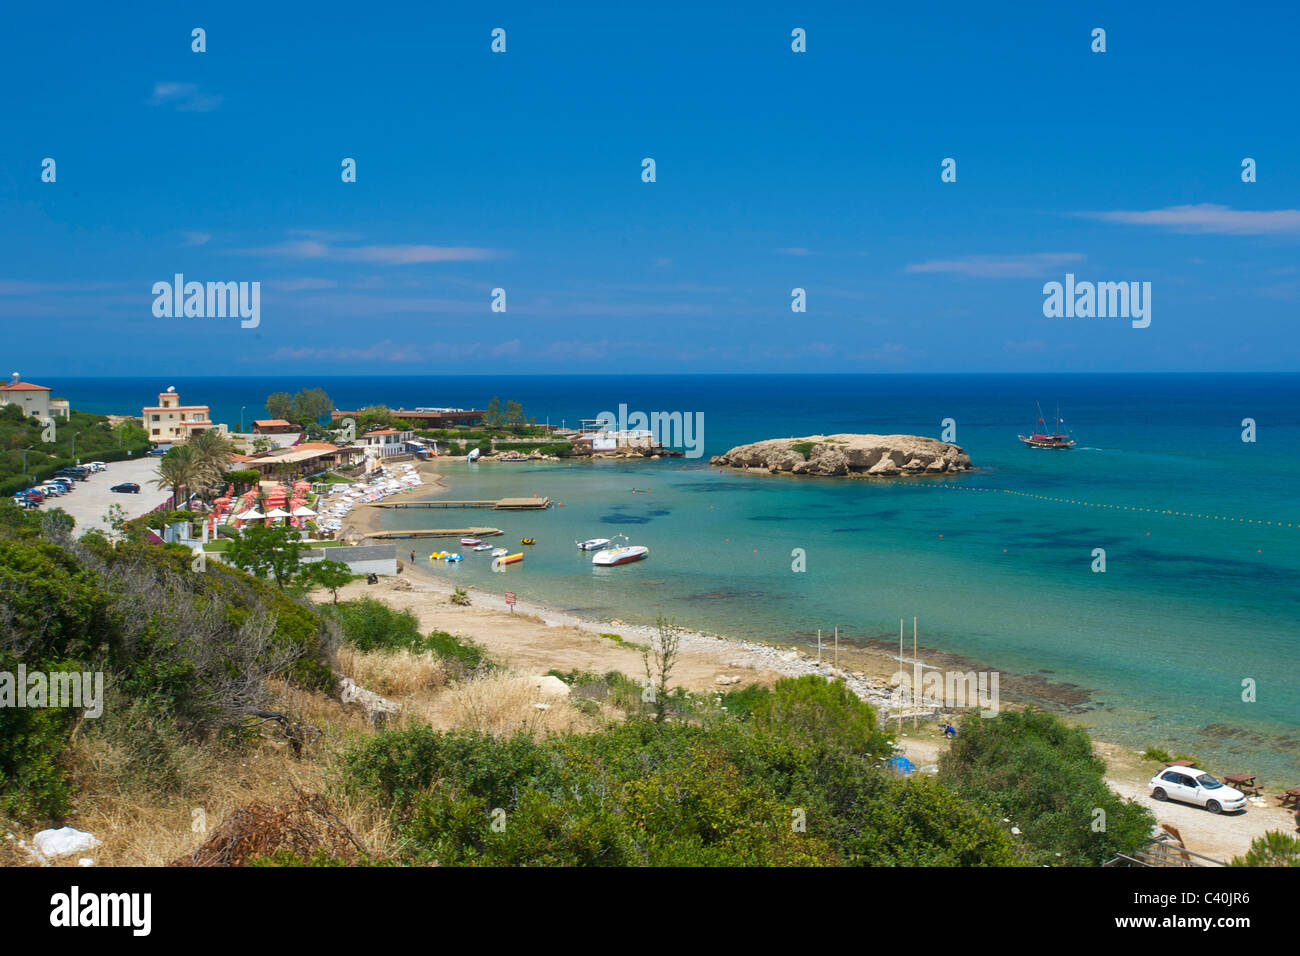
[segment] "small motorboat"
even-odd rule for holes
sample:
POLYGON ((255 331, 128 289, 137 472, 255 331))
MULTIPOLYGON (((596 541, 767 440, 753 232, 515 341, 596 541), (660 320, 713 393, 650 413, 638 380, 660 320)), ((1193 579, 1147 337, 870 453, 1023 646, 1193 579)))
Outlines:
POLYGON ((595 538, 576 543, 578 549, 584 551, 598 551, 608 547, 611 542, 609 538, 595 538))
POLYGON ((476 462, 479 458, 481 453, 479 448, 475 448, 469 452, 467 456, 467 463, 471 463, 476 462))
POLYGON ((473 550, 477 552, 488 551, 492 550, 491 544, 481 543, 475 546, 474 546, 473 550))
POLYGON ((440 560, 446 558, 450 553, 443 551, 438 552, 434 552, 430 554, 430 559, 434 561, 440 560))
POLYGON ((535 545, 536 541, 535 538, 522 538, 520 544, 530 546, 535 545))
POLYGON ((531 459, 525 455, 513 454, 499 456, 497 460, 500 462, 526 462, 531 459))
POLYGON ((646 558, 649 553, 649 548, 644 546, 626 546, 617 548, 602 550, 593 555, 592 562, 594 566, 615 566, 630 563, 646 558))
POLYGON ((444 560, 450 563, 453 562, 458 562, 463 560, 463 556, 458 553, 451 553, 446 556, 444 560))
POLYGON ((491 556, 495 558, 498 557, 504 557, 509 553, 507 548, 501 547, 493 550, 491 556))
POLYGON ((474 547, 482 544, 481 539, 473 537, 463 537, 459 540, 462 546, 470 547, 474 547))

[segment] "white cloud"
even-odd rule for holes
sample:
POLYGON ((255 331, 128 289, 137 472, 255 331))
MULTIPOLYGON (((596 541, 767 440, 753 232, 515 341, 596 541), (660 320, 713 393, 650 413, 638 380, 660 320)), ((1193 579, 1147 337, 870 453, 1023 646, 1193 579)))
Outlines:
POLYGON ((187 112, 208 112, 216 109, 224 99, 221 95, 205 93, 192 83, 156 82, 149 103, 156 106, 170 106, 178 111, 187 112))
POLYGON ((1034 254, 1005 256, 973 255, 955 259, 926 261, 907 265, 905 271, 911 273, 946 273, 985 278, 1018 278, 1039 277, 1054 273, 1064 266, 1083 260, 1084 256, 1079 253, 1038 253, 1034 254))
POLYGON ((1162 227, 1185 233, 1211 233, 1235 235, 1254 235, 1300 233, 1300 209, 1254 210, 1239 210, 1220 204, 1195 204, 1140 211, 1125 210, 1075 213, 1079 217, 1111 222, 1162 227))

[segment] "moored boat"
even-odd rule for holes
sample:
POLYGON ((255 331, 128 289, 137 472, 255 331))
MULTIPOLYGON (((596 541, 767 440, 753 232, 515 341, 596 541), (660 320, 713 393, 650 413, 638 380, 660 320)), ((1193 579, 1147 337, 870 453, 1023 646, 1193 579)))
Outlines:
POLYGON ((615 566, 633 562, 643 559, 649 555, 649 548, 644 546, 626 546, 617 548, 602 550, 593 555, 592 562, 594 566, 615 566))
MULTIPOLYGON (((472 549, 477 552, 488 551, 492 551, 492 545, 484 543, 480 543, 472 549)), ((506 549, 502 549, 503 551, 506 549)))
POLYGON ((474 547, 482 544, 482 540, 474 537, 463 537, 460 540, 461 546, 474 547))
POLYGON ((509 554, 508 549, 503 547, 493 549, 492 553, 492 557, 503 557, 509 554))
POLYGON ((597 551, 606 548, 612 542, 607 538, 595 538, 576 543, 578 549, 584 551, 597 551))

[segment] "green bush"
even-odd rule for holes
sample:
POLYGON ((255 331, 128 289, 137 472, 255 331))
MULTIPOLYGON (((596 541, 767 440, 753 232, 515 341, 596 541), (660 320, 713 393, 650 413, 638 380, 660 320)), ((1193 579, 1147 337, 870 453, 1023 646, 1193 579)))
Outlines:
POLYGON ((345 641, 360 650, 365 651, 380 649, 395 650, 400 649, 423 650, 424 639, 420 633, 418 620, 411 610, 394 610, 381 601, 367 596, 321 608, 338 621, 345 641))
POLYGON ((1105 764, 1094 755, 1089 736, 1052 715, 1029 709, 1022 712, 1002 712, 992 719, 973 715, 962 720, 958 735, 940 761, 941 778, 956 791, 1008 818, 1022 830, 1023 854, 1034 864, 1099 865, 1121 853, 1131 853, 1149 838, 1156 820, 1142 805, 1122 800, 1104 781, 1105 764))

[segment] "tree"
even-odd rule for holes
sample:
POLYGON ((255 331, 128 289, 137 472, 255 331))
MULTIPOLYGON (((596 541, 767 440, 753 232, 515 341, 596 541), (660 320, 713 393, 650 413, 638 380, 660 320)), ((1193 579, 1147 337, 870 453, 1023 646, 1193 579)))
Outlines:
POLYGON ((509 400, 506 406, 505 419, 509 424, 516 425, 520 423, 522 419, 522 407, 519 402, 513 400, 509 400))
POLYGON ((490 401, 484 415, 484 424, 489 427, 495 427, 501 425, 501 420, 500 403, 499 398, 494 396, 490 401))
POLYGON ((253 441, 252 445, 254 452, 259 452, 268 450, 273 447, 274 443, 272 439, 266 435, 259 435, 253 441))
POLYGON ((305 546, 300 541, 301 535, 298 530, 285 526, 249 526, 233 541, 231 546, 224 554, 230 563, 259 577, 266 577, 268 572, 282 591, 301 569, 301 553, 305 546))
POLYGON ((660 615, 656 623, 657 633, 652 639, 648 648, 642 653, 648 689, 650 693, 657 721, 662 722, 666 719, 668 703, 668 683, 671 672, 679 653, 681 638, 680 628, 660 615))
POLYGON ((220 432, 214 429, 209 429, 192 436, 187 444, 191 451, 195 481, 204 492, 221 481, 228 468, 235 449, 233 442, 220 432))
POLYGON ((346 585, 354 576, 348 565, 342 562, 323 560, 307 565, 305 575, 311 583, 331 592, 334 604, 338 604, 338 589, 346 585))
POLYGON ((293 401, 292 420, 301 425, 318 424, 320 419, 327 417, 334 409, 334 404, 325 391, 319 388, 301 389, 293 401))
POLYGON ((294 399, 286 392, 277 392, 269 396, 266 403, 266 409, 271 418, 276 419, 291 420, 294 413, 294 399))
POLYGON ((1300 867, 1300 838, 1285 834, 1280 831, 1271 831, 1253 839, 1247 854, 1234 858, 1228 865, 1235 867, 1300 867))
POLYGON ((179 493, 182 488, 189 489, 200 475, 196 462, 193 448, 188 444, 173 447, 160 460, 158 466, 158 477, 154 479, 154 484, 160 488, 171 488, 173 496, 173 506, 180 507, 183 503, 179 493))

